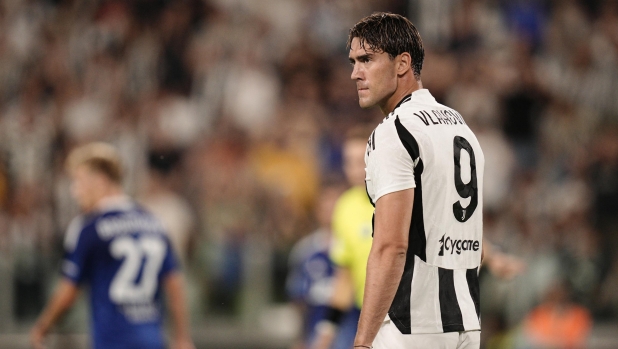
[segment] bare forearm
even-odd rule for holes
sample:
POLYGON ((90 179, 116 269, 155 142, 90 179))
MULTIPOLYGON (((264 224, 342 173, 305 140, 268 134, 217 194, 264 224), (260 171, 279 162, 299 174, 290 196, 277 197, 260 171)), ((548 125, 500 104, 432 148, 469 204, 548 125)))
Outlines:
POLYGON ((335 279, 333 283, 333 289, 332 296, 330 302, 330 306, 343 311, 347 310, 352 307, 354 299, 354 292, 352 284, 352 279, 350 271, 348 268, 338 267, 335 274, 335 279))
POLYGON ((383 321, 388 311, 397 290, 404 269, 406 254, 405 250, 398 248, 380 248, 374 245, 369 256, 367 267, 367 275, 363 305, 359 322, 357 335, 355 341, 355 345, 365 345, 370 346, 376 336, 383 321))
MULTIPOLYGON (((330 302, 331 311, 340 311, 342 313, 350 309, 354 303, 352 280, 349 268, 339 267, 336 271, 333 286, 332 295, 330 302)), ((330 348, 333 340, 334 340, 341 317, 340 315, 338 319, 333 319, 328 313, 327 318, 320 321, 316 328, 317 332, 316 337, 311 344, 309 348, 314 349, 323 349, 330 348)))
POLYGON ((168 298, 168 303, 174 327, 174 334, 176 338, 190 338, 189 323, 189 319, 183 285, 183 279, 179 273, 174 273, 166 278, 166 290, 168 298))
POLYGON ((413 188, 385 195, 376 202, 374 233, 374 239, 367 265, 367 275, 362 310, 354 346, 363 346, 370 347, 378 332, 392 302, 403 274, 408 246, 408 234, 410 226, 410 213, 413 207, 414 192, 413 188))
POLYGON ((72 305, 77 297, 78 291, 77 287, 71 282, 67 280, 62 280, 59 284, 50 301, 37 321, 35 325, 42 333, 46 333, 72 305))

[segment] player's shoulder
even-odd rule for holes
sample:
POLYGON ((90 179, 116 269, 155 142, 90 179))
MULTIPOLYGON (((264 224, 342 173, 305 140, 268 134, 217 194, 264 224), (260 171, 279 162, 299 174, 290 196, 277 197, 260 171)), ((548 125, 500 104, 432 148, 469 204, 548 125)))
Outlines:
POLYGON ((352 203, 356 203, 366 198, 366 193, 362 187, 353 186, 342 193, 337 201, 338 204, 343 205, 348 205, 352 203))
POLYGON ((100 235, 99 232, 102 220, 109 219, 122 214, 125 210, 114 208, 105 207, 107 208, 95 210, 78 215, 72 219, 67 228, 64 243, 65 249, 71 251, 75 249, 80 239, 85 239, 92 241, 100 235))
POLYGON ((96 230, 95 226, 98 215, 94 214, 80 214, 72 219, 68 226, 65 234, 64 243, 65 249, 71 251, 75 249, 80 238, 83 236, 86 238, 92 238, 96 234, 96 230))
POLYGON ((413 93, 408 101, 402 104, 394 112, 399 120, 406 128, 411 129, 418 133, 431 133, 435 130, 435 126, 466 126, 465 120, 461 114, 454 109, 437 102, 427 89, 421 89, 413 93))
POLYGON ((291 264, 297 264, 302 263, 313 256, 319 254, 324 254, 328 252, 330 241, 330 234, 326 231, 322 229, 319 229, 302 238, 295 244, 290 253, 290 260, 291 264))

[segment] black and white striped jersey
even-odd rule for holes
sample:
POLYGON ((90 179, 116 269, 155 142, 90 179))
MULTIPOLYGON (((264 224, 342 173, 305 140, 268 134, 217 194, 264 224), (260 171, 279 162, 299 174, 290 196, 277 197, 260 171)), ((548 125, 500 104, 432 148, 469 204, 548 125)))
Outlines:
POLYGON ((388 314, 391 320, 403 334, 432 333, 480 330, 478 270, 481 261, 482 241, 482 200, 484 157, 477 139, 458 112, 438 103, 426 89, 421 89, 404 98, 394 110, 376 127, 368 142, 366 156, 366 186, 371 202, 375 204, 382 195, 415 187, 415 192, 406 262, 402 278, 388 314))

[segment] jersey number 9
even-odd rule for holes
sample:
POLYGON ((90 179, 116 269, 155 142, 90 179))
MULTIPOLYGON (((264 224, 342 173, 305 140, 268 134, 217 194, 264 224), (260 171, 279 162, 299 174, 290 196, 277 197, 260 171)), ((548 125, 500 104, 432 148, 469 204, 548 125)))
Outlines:
POLYGON ((463 208, 459 200, 453 204, 453 213, 456 220, 460 222, 465 222, 471 217, 478 205, 478 193, 476 169, 476 162, 473 149, 469 143, 464 137, 456 136, 453 143, 454 147, 454 176, 456 189, 460 197, 464 199, 471 198, 468 206, 463 208), (469 155, 470 161, 470 181, 467 183, 463 183, 461 171, 461 152, 463 148, 469 155))

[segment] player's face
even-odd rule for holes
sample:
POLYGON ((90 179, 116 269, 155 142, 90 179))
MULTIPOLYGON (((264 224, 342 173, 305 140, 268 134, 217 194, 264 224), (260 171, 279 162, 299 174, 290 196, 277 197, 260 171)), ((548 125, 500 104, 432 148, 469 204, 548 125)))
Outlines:
POLYGON ((316 217, 318 221, 322 227, 326 227, 330 229, 331 226, 333 213, 335 205, 341 193, 337 188, 325 188, 322 192, 318 201, 316 209, 316 217))
POLYGON ((368 48, 361 47, 359 38, 355 37, 351 43, 349 55, 350 64, 353 64, 353 71, 350 77, 356 81, 356 85, 359 99, 359 105, 363 108, 369 108, 375 106, 383 107, 397 89, 397 81, 396 62, 385 52, 375 52, 368 48))
POLYGON ((100 184, 98 178, 100 176, 85 165, 79 165, 72 171, 71 176, 72 181, 71 186, 71 194, 83 211, 87 212, 92 210, 96 204, 98 199, 98 194, 97 186, 100 184))
POLYGON ((349 183, 354 186, 364 186, 365 182, 365 163, 364 158, 366 147, 366 142, 361 140, 349 140, 345 142, 343 149, 344 171, 349 183))

